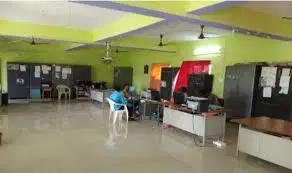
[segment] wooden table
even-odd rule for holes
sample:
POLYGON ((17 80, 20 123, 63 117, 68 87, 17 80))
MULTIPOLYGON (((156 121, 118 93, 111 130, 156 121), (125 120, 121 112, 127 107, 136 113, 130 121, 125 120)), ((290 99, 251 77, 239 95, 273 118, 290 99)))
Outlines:
POLYGON ((276 164, 287 168, 292 169, 292 139, 291 141, 292 133, 292 122, 283 120, 269 118, 267 117, 256 117, 252 118, 236 119, 231 121, 240 124, 239 129, 237 149, 236 156, 240 152, 246 153, 259 158, 276 164))

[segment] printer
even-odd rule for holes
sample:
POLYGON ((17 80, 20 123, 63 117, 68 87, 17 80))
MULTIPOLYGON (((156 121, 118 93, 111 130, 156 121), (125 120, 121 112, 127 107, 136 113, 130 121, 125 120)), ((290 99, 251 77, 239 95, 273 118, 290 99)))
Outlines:
POLYGON ((204 112, 208 112, 209 102, 210 101, 206 98, 198 97, 187 97, 187 108, 191 109, 192 111, 201 113, 204 112))

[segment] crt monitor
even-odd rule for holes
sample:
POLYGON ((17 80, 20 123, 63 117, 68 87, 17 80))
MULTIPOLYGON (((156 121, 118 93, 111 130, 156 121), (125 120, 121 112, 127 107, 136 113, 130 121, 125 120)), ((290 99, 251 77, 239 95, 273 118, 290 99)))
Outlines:
POLYGON ((185 104, 185 95, 183 93, 179 93, 175 92, 173 94, 174 99, 174 103, 177 104, 181 105, 179 104, 185 104))
POLYGON ((151 90, 151 99, 156 101, 160 101, 161 99, 159 91, 153 90, 151 90))

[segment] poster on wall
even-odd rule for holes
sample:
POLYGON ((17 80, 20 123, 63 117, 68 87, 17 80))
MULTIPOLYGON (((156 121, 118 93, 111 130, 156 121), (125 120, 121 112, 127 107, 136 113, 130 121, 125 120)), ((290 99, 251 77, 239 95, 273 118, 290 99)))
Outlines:
POLYGON ((40 66, 35 66, 35 72, 40 72, 40 66))
POLYGON ((56 66, 55 68, 56 72, 61 72, 61 67, 60 66, 56 66))
POLYGON ((56 79, 60 79, 60 73, 55 73, 55 77, 56 79))
POLYGON ((62 74, 62 79, 67 79, 67 74, 62 74))
POLYGON ((22 72, 26 72, 26 65, 20 65, 20 71, 22 72))
POLYGON ((35 71, 34 74, 35 79, 36 78, 40 78, 40 72, 39 71, 35 71))

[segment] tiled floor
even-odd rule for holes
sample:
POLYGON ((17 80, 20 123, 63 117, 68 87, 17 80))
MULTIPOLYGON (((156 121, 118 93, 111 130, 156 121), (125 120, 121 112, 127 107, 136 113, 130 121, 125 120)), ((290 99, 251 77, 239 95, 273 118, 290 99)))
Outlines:
POLYGON ((9 106, 7 114, 0 115, 0 122, 5 134, 4 139, 4 145, 0 147, 0 173, 112 173, 116 172, 125 173, 216 173, 287 173, 292 171, 286 169, 246 155, 242 153, 239 158, 235 158, 235 153, 237 133, 237 128, 233 125, 229 125, 227 129, 227 136, 226 140, 228 145, 226 149, 219 149, 212 147, 208 147, 202 148, 195 145, 190 135, 181 131, 174 129, 165 129, 157 128, 153 129, 150 121, 122 123, 114 127, 109 125, 108 120, 108 109, 101 110, 100 105, 86 102, 81 103, 65 104, 40 104, 40 103, 13 105, 9 106))

